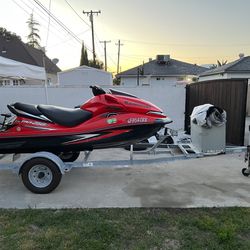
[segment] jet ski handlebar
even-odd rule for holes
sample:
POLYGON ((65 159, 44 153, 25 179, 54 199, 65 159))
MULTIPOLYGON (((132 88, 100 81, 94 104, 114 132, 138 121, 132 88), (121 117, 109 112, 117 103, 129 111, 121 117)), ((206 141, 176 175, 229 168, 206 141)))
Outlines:
POLYGON ((90 87, 92 90, 93 95, 95 96, 107 93, 100 87, 95 85, 91 85, 90 87))

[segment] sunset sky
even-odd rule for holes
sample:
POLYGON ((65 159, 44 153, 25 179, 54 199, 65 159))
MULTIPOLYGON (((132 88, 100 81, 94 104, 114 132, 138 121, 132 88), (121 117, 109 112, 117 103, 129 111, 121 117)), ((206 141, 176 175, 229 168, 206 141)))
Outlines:
MULTIPOLYGON (((101 14, 94 17, 96 48, 97 57, 104 62, 104 52, 103 45, 98 41, 107 40, 113 41, 107 45, 108 67, 109 72, 116 72, 118 46, 116 44, 120 38, 122 44, 120 61, 121 71, 148 61, 149 57, 154 59, 157 54, 170 54, 173 59, 199 64, 207 64, 216 63, 217 59, 231 61, 238 58, 239 53, 250 55, 250 14, 250 0, 139 0, 51 0, 51 13, 73 32, 79 39, 84 41, 89 50, 88 55, 92 60, 92 53, 91 32, 89 19, 82 11, 101 10, 101 14), (78 13, 75 13, 72 8, 78 13)), ((50 58, 59 58, 58 66, 62 69, 66 69, 79 66, 81 47, 81 43, 73 38, 51 19, 48 33, 48 17, 33 0, 0 0, 1 7, 0 26, 21 36, 23 41, 27 42, 28 28, 26 22, 33 10, 34 17, 40 24, 41 45, 46 47, 47 53, 50 58)), ((39 0, 48 9, 50 0, 39 0)))

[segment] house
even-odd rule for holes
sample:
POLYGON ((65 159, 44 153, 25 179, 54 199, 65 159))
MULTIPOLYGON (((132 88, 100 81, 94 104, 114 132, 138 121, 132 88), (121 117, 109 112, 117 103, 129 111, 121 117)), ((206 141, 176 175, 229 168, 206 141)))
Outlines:
MULTIPOLYGON (((22 42, 19 37, 10 35, 6 36, 6 35, 0 33, 0 56, 19 62, 40 67, 44 67, 44 63, 47 76, 48 83, 53 84, 57 83, 57 72, 61 71, 44 53, 42 50, 34 48, 22 42)), ((25 84, 41 84, 41 81, 37 81, 26 79, 20 79, 15 79, 19 85, 21 80, 25 82, 25 84)), ((13 79, 9 79, 9 81, 13 81, 13 79)))
POLYGON ((224 79, 250 79, 250 56, 244 56, 239 58, 239 59, 224 65, 211 70, 206 71, 200 74, 199 77, 199 81, 215 80, 224 79))
POLYGON ((196 65, 180 61, 170 58, 170 55, 157 55, 156 60, 149 59, 149 62, 120 73, 115 76, 120 80, 120 85, 125 86, 146 86, 155 85, 163 86, 167 84, 171 85, 186 84, 192 81, 196 77, 203 72, 207 70, 207 69, 196 65))
POLYGON ((84 65, 82 66, 63 71, 59 72, 58 73, 58 84, 61 86, 88 86, 96 84, 101 86, 108 85, 108 86, 112 85, 112 74, 103 70, 98 69, 90 67, 84 65))
POLYGON ((240 58, 234 61, 224 65, 211 70, 206 71, 199 75, 199 82, 214 80, 227 79, 248 79, 248 83, 246 112, 247 116, 250 116, 250 86, 249 88, 250 80, 250 56, 245 56, 245 57, 240 54, 240 58))

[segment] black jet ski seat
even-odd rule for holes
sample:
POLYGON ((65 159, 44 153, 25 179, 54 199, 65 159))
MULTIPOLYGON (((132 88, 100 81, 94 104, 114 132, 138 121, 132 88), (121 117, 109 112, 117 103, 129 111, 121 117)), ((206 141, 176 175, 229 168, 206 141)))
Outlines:
POLYGON ((80 109, 81 108, 66 108, 50 105, 38 105, 37 108, 41 113, 53 122, 63 126, 70 127, 76 126, 86 121, 92 117, 92 113, 88 111, 80 109))
POLYGON ((22 103, 20 102, 16 102, 16 103, 9 105, 12 106, 16 109, 20 111, 24 111, 23 112, 37 116, 39 116, 43 114, 37 109, 37 105, 29 104, 22 103))

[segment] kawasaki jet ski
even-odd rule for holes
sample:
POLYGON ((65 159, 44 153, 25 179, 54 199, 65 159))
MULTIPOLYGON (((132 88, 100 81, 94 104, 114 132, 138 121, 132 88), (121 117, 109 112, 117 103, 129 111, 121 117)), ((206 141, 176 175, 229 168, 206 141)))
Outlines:
POLYGON ((161 109, 151 103, 129 94, 112 89, 107 93, 101 88, 97 86, 91 86, 94 97, 83 104, 75 108, 66 108, 49 105, 36 105, 17 102, 7 106, 13 115, 11 118, 9 114, 1 114, 3 119, 0 130, 0 154, 13 153, 32 153, 42 151, 57 153, 75 152, 114 147, 120 147, 139 142, 154 135, 167 124, 172 120, 164 114, 161 109))

